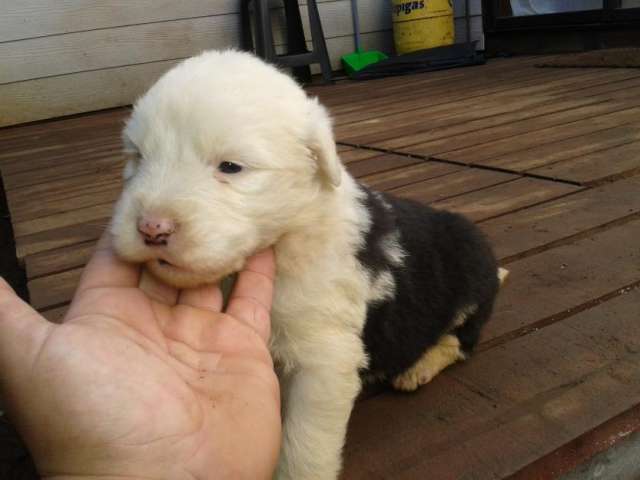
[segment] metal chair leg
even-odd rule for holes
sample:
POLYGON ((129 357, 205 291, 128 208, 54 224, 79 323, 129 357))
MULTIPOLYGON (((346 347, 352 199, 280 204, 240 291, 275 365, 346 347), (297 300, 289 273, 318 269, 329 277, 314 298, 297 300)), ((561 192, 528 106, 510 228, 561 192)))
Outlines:
MULTIPOLYGON (((299 7, 298 0, 284 0, 284 6, 287 29, 287 55, 295 55, 309 52, 306 43, 299 7)), ((302 83, 307 83, 311 81, 311 73, 309 65, 296 66, 292 68, 293 74, 296 79, 302 83)))
POLYGON ((269 0, 255 0, 256 24, 256 33, 257 41, 256 50, 258 55, 271 62, 276 61, 276 55, 274 45, 269 7, 269 0))
POLYGON ((241 46, 243 50, 250 51, 254 49, 254 44, 252 36, 251 19, 250 10, 249 5, 251 0, 241 0, 241 26, 242 30, 241 34, 242 42, 241 46))
MULTIPOLYGON (((332 80, 331 68, 316 0, 308 0, 307 4, 312 37, 313 51, 308 53, 300 18, 298 0, 285 0, 285 11, 287 18, 289 51, 287 55, 277 56, 275 49, 269 7, 269 0, 253 0, 255 20, 255 48, 256 54, 269 62, 293 67, 296 77, 305 80, 309 80, 309 73, 308 64, 313 63, 319 63, 324 81, 329 84, 332 80)), ((246 49, 251 43, 251 34, 249 16, 249 4, 252 0, 242 0, 241 6, 243 21, 243 45, 246 49)))
POLYGON ((332 81, 331 68, 325 41, 320 17, 317 6, 316 0, 308 0, 307 3, 312 37, 313 49, 317 59, 320 63, 323 79, 326 83, 330 83, 332 81))

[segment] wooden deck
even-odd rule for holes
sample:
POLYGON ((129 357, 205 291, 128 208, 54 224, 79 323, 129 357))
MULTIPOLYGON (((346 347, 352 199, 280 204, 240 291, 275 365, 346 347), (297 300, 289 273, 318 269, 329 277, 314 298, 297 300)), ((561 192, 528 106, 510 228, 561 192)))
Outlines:
MULTIPOLYGON (((451 368, 415 394, 378 393, 359 401, 352 417, 346 449, 344 479, 427 479, 556 478, 640 430, 640 69, 538 69, 530 57, 492 61, 484 66, 367 82, 310 88, 333 111, 341 154, 351 172, 373 187, 464 213, 479 223, 494 243, 498 257, 512 272, 474 359, 451 368)), ((119 133, 126 108, 72 118, 0 130, 0 164, 13 221, 18 255, 25 264, 32 304, 53 321, 60 319, 93 246, 107 222, 120 185, 119 133)))

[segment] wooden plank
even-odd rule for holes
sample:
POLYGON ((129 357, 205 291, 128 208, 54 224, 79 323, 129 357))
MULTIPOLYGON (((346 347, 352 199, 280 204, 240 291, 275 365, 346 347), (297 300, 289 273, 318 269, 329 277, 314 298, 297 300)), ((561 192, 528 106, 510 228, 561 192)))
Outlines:
MULTIPOLYGON (((98 112, 88 113, 36 123, 7 127, 0 129, 0 139, 8 152, 19 152, 21 148, 40 148, 55 145, 54 140, 62 141, 66 134, 73 133, 82 135, 82 140, 91 137, 90 133, 98 133, 98 137, 105 135, 109 132, 118 133, 130 111, 130 107, 120 107, 98 112)), ((3 163, 8 159, 3 149, 0 158, 3 163)))
POLYGON ((464 167, 460 167, 448 164, 424 161, 417 164, 379 173, 368 175, 360 178, 360 181, 373 189, 381 191, 389 191, 413 183, 417 183, 425 180, 443 176, 460 170, 464 167))
POLYGON ((53 274, 68 270, 84 267, 95 249, 95 239, 87 242, 72 245, 56 249, 49 250, 26 257, 24 262, 27 277, 30 281, 35 278, 53 274))
POLYGON ((54 229, 22 237, 16 243, 16 253, 18 258, 21 259, 28 255, 53 249, 98 239, 104 230, 110 220, 110 216, 85 223, 78 224, 54 229))
MULTIPOLYGON (((532 173, 582 182, 586 185, 593 185, 622 176, 640 173, 640 142, 634 141, 607 150, 593 152, 589 154, 544 166, 532 169, 532 173)), ((633 126, 634 132, 627 134, 627 139, 637 139, 639 133, 633 126)))
MULTIPOLYGON (((540 145, 552 143, 565 139, 637 122, 640 118, 640 108, 635 106, 631 107, 627 104, 623 107, 615 102, 607 102, 609 103, 579 108, 566 112, 539 117, 531 121, 528 131, 517 136, 517 138, 507 137, 496 140, 490 136, 485 137, 485 143, 463 148, 455 148, 447 147, 435 155, 448 160, 466 161, 484 165, 488 159, 540 145), (562 122, 550 127, 539 128, 550 121, 562 122), (581 115, 579 119, 574 119, 579 110, 581 115), (602 112, 592 116, 597 111, 602 112), (564 116, 564 121, 560 120, 564 116)), ((637 106, 637 101, 632 103, 637 106)), ((423 151, 423 147, 418 150, 423 151)))
MULTIPOLYGON (((371 144, 375 147, 422 155, 437 155, 460 156, 471 151, 471 147, 479 147, 490 142, 495 143, 499 141, 503 143, 512 142, 517 145, 516 138, 524 133, 545 135, 545 128, 568 125, 581 120, 594 118, 599 116, 614 115, 618 111, 637 105, 635 90, 622 90, 608 94, 606 99, 595 99, 590 97, 583 100, 567 100, 564 104, 559 101, 561 109, 557 109, 554 102, 538 106, 539 110, 531 112, 520 112, 473 121, 442 130, 426 131, 371 144), (449 137, 457 136, 454 144, 449 137), (593 100, 593 104, 587 103, 593 100)), ((498 151, 495 156, 508 152, 498 151)), ((605 124, 602 129, 607 128, 605 124)))
POLYGON ((583 232, 601 228, 618 220, 640 212, 640 178, 636 177, 595 188, 585 190, 517 212, 506 215, 483 222, 481 228, 489 237, 499 259, 512 259, 525 252, 534 251, 564 239, 570 238, 583 232))
POLYGON ((112 169, 112 171, 91 172, 87 174, 83 174, 55 179, 50 182, 38 183, 26 186, 6 192, 8 202, 10 206, 11 212, 16 212, 22 208, 29 209, 36 203, 54 201, 89 193, 94 189, 102 189, 115 187, 122 185, 122 172, 118 169, 112 169))
MULTIPOLYGON (((336 131, 339 139, 344 142, 366 144, 406 135, 408 131, 414 134, 440 126, 434 120, 453 117, 459 122, 510 113, 521 112, 531 108, 561 102, 577 106, 594 103, 606 99, 611 92, 603 93, 604 99, 588 94, 592 85, 599 86, 605 83, 611 91, 628 89, 630 82, 618 81, 622 79, 629 79, 632 75, 624 70, 615 70, 611 73, 598 74, 580 71, 581 75, 561 76, 542 75, 534 73, 525 77, 520 82, 510 79, 499 82, 486 80, 486 84, 478 82, 464 92, 451 91, 447 85, 443 85, 443 94, 432 89, 413 91, 411 95, 405 98, 395 98, 392 105, 382 105, 373 109, 364 109, 339 116, 336 131)), ((635 83, 630 84, 640 88, 640 77, 632 77, 635 83)))
MULTIPOLYGON (((417 95, 431 96, 432 90, 456 99, 475 95, 475 91, 481 88, 497 87, 489 90, 495 92, 515 88, 525 85, 536 86, 532 80, 538 79, 536 91, 544 91, 544 79, 552 81, 564 78, 583 78, 586 83, 582 88, 593 88, 595 92, 608 91, 611 87, 604 87, 598 79, 607 79, 621 81, 638 77, 638 72, 625 70, 613 71, 598 69, 582 69, 565 72, 552 69, 538 69, 533 66, 536 60, 528 57, 520 57, 506 62, 492 58, 488 63, 471 68, 475 75, 468 75, 469 69, 437 71, 398 77, 390 77, 363 83, 354 83, 348 82, 328 88, 316 87, 309 87, 310 93, 318 95, 324 104, 330 107, 333 112, 344 118, 345 124, 356 119, 344 115, 357 113, 358 107, 362 102, 371 99, 367 95, 368 89, 375 88, 377 95, 375 104, 369 106, 369 110, 375 111, 379 109, 383 113, 383 105, 391 114, 399 111, 395 104, 399 101, 408 101, 417 95)), ((421 106, 414 104, 414 109, 421 106)))
POLYGON ((504 350, 496 349, 469 368, 455 373, 460 380, 484 393, 499 391, 502 398, 507 396, 518 405, 503 415, 504 423, 457 446, 455 451, 450 451, 417 464, 397 478, 417 478, 413 474, 419 471, 428 471, 434 474, 447 471, 455 475, 464 471, 486 472, 486 478, 500 478, 513 472, 537 457, 545 454, 636 404, 640 398, 640 378, 637 374, 637 366, 640 360, 637 332, 633 327, 639 297, 637 292, 631 297, 625 297, 596 311, 590 311, 544 332, 508 346, 504 350), (454 457, 466 453, 464 465, 450 468, 454 457), (537 432, 530 429, 531 424, 539 427, 537 432))
POLYGON ((1 129, 0 134, 5 148, 0 155, 0 160, 3 165, 10 164, 15 157, 18 162, 20 157, 32 155, 39 152, 46 153, 53 150, 62 143, 72 143, 82 146, 108 141, 120 133, 123 126, 124 116, 120 115, 114 118, 113 111, 106 111, 97 116, 84 115, 84 125, 67 126, 67 123, 80 119, 77 117, 70 117, 66 119, 57 119, 53 129, 50 125, 46 130, 42 131, 43 124, 33 124, 1 129), (116 123, 115 118, 121 118, 120 122, 116 123), (94 137, 96 132, 100 133, 94 137))
POLYGON ((59 198, 47 194, 47 200, 41 199, 35 199, 28 203, 22 203, 11 209, 12 222, 16 225, 32 225, 47 224, 50 218, 56 226, 60 225, 58 221, 62 218, 73 217, 74 213, 89 207, 97 207, 101 205, 112 205, 120 195, 122 189, 119 181, 111 185, 104 186, 88 185, 85 193, 79 193, 75 195, 63 194, 59 198))
POLYGON ((466 168, 446 175, 421 181, 393 189, 389 192, 397 196, 419 201, 425 203, 434 203, 447 198, 453 197, 494 185, 512 181, 519 178, 506 173, 466 168))
MULTIPOLYGON (((551 80, 562 77, 556 73, 541 72, 528 66, 517 69, 501 70, 491 64, 472 67, 478 75, 475 79, 466 75, 460 74, 449 77, 437 76, 436 72, 407 76, 405 83, 392 83, 386 79, 372 82, 378 88, 376 102, 370 102, 364 110, 360 105, 368 100, 365 90, 353 89, 336 97, 332 89, 320 97, 322 101, 336 117, 337 132, 342 134, 341 127, 353 123, 378 116, 384 117, 395 114, 472 98, 478 98, 491 93, 497 93, 529 85, 539 84, 544 79, 551 80)), ((590 72, 576 72, 571 77, 587 76, 590 72)))
POLYGON ((434 207, 461 213, 477 222, 546 201, 578 191, 581 188, 571 185, 528 178, 518 178, 518 179, 472 192, 465 195, 441 200, 433 203, 434 207))
POLYGON ((67 303, 71 298, 76 288, 82 272, 82 268, 66 271, 32 280, 27 283, 30 295, 30 302, 33 307, 37 309, 41 309, 53 307, 63 303, 67 303))
POLYGON ((538 459, 509 477, 509 480, 528 480, 534 478, 546 478, 551 477, 578 480, 585 478, 589 475, 597 475, 603 478, 636 478, 640 476, 640 471, 635 460, 639 454, 637 441, 640 428, 640 405, 637 405, 608 420, 549 454, 538 459))
MULTIPOLYGON (((431 456, 440 446, 438 440, 445 445, 458 435, 463 422, 467 422, 469 417, 489 419, 495 416, 494 402, 477 394, 451 377, 441 374, 431 383, 423 387, 416 394, 404 395, 389 391, 357 403, 350 418, 344 454, 344 465, 341 480, 373 480, 394 479, 402 467, 406 468, 412 464, 413 460, 405 461, 404 448, 411 454, 417 450, 431 450, 431 456)), ((426 475, 415 478, 437 478, 426 475)), ((439 477, 445 479, 451 477, 439 477)))
MULTIPOLYGON (((309 86, 308 91, 321 99, 322 103, 330 107, 340 114, 357 109, 359 104, 364 100, 371 100, 370 90, 374 89, 384 98, 392 92, 399 95, 413 92, 412 87, 425 84, 440 85, 450 82, 452 86, 459 85, 474 86, 474 79, 469 77, 466 69, 454 69, 435 71, 396 77, 390 77, 363 82, 354 82, 348 81, 329 87, 325 85, 309 86)), ((507 61, 503 59, 492 59, 485 64, 473 67, 473 71, 480 77, 484 75, 492 75, 496 81, 508 78, 523 78, 523 75, 536 75, 541 70, 532 68, 536 60, 529 57, 518 57, 507 61)), ((544 72, 539 75, 554 75, 550 72, 544 72)))
POLYGON ((473 97, 464 102, 448 101, 446 97, 431 102, 440 102, 431 107, 424 107, 419 110, 405 111, 389 116, 374 117, 362 120, 357 126, 350 124, 337 128, 336 133, 338 141, 356 145, 370 146, 392 150, 419 143, 442 139, 501 125, 507 125, 539 116, 602 103, 600 99, 586 98, 562 100, 530 97, 515 101, 506 102, 498 97, 487 102, 482 92, 478 97, 473 97))
MULTIPOLYGON (((583 167, 598 158, 614 158, 619 147, 634 141, 640 141, 640 126, 633 123, 627 125, 619 126, 546 144, 512 152, 488 159, 485 163, 492 166, 496 166, 517 171, 541 170, 543 166, 559 162, 570 164, 575 160, 582 164, 583 167), (580 162, 585 156, 586 160, 580 162)), ((565 171, 562 175, 553 174, 547 176, 575 181, 580 181, 576 178, 572 178, 571 174, 565 171)), ((618 162, 611 164, 615 169, 618 162)), ((550 168, 547 172, 551 173, 554 168, 550 168)))
POLYGON ((380 154, 380 155, 367 159, 349 163, 346 165, 349 173, 355 177, 360 177, 387 170, 404 167, 422 162, 422 160, 409 157, 405 155, 385 154, 380 154))
POLYGON ((343 478, 364 479, 466 478, 485 479, 502 478, 638 402, 640 398, 640 377, 634 374, 640 358, 640 331, 636 328, 634 312, 640 299, 638 290, 498 348, 476 354, 470 361, 452 368, 412 395, 387 393, 358 403, 352 415, 346 447, 343 478))
MULTIPOLYGON (((495 84, 491 84, 486 89, 475 86, 462 98, 458 96, 449 97, 445 94, 441 96, 422 98, 419 103, 409 99, 396 103, 395 108, 402 113, 393 116, 393 111, 381 110, 377 116, 368 110, 352 113, 352 118, 360 118, 357 125, 346 124, 338 127, 337 131, 341 140, 350 143, 369 144, 380 143, 386 140, 393 140, 397 143, 384 146, 390 148, 405 144, 423 142, 445 136, 436 129, 452 125, 464 127, 468 121, 470 124, 465 131, 480 129, 533 117, 543 114, 601 102, 617 96, 627 97, 629 88, 640 87, 640 77, 625 81, 615 81, 606 78, 589 76, 575 78, 555 90, 550 89, 536 94, 526 93, 527 85, 548 85, 553 82, 553 78, 543 77, 517 84, 507 83, 513 88, 507 89, 497 89, 495 84), (587 94, 592 88, 584 88, 584 84, 602 82, 610 89, 599 96, 587 94), (368 130, 359 126, 363 121, 373 123, 368 130), (382 124, 388 128, 381 129, 382 124), (450 109, 445 108, 450 104, 450 109)), ((346 122, 345 115, 339 119, 346 122)), ((448 133, 454 136, 455 131, 448 133)))
POLYGON ((118 148, 118 153, 110 152, 102 152, 91 155, 87 155, 86 161, 67 164, 63 164, 51 169, 19 172, 5 178, 5 187, 7 191, 50 181, 93 173, 98 176, 101 174, 108 174, 122 171, 124 160, 118 148))
POLYGON ((350 150, 339 153, 340 158, 343 163, 346 164, 360 160, 375 157, 381 154, 379 151, 349 147, 350 150))
POLYGON ((13 223, 14 234, 17 240, 21 237, 31 235, 78 224, 78 223, 96 221, 101 218, 110 217, 113 209, 113 201, 107 203, 85 207, 50 215, 46 217, 13 223))
POLYGON ((633 122, 639 111, 634 108, 620 110, 621 106, 614 106, 609 102, 603 102, 540 116, 527 120, 471 132, 467 135, 460 137, 456 143, 447 138, 412 146, 400 148, 399 151, 415 154, 436 156, 447 160, 466 161, 477 164, 487 163, 488 159, 541 144, 550 143, 585 134, 633 122), (455 145, 461 148, 451 148, 455 145))
POLYGON ((56 147, 27 148, 21 154, 13 155, 1 165, 2 173, 6 178, 10 178, 17 174, 47 168, 58 168, 62 165, 67 165, 71 163, 88 162, 95 158, 110 156, 118 158, 122 158, 122 143, 119 134, 89 142, 69 142, 59 143, 56 147))
POLYGON ((535 328, 535 323, 553 318, 640 280, 640 252, 637 247, 637 239, 640 232, 640 220, 637 219, 595 234, 591 237, 545 251, 537 255, 509 263, 510 280, 517 279, 508 283, 499 296, 492 321, 486 327, 483 337, 484 342, 518 331, 535 328))

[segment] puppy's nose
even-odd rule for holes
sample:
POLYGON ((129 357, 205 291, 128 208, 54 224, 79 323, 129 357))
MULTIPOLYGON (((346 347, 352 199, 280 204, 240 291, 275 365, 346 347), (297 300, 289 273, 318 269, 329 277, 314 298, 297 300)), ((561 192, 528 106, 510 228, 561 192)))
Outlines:
POLYGON ((159 217, 143 216, 138 221, 137 228, 147 245, 166 245, 169 237, 175 232, 175 222, 171 219, 159 217))

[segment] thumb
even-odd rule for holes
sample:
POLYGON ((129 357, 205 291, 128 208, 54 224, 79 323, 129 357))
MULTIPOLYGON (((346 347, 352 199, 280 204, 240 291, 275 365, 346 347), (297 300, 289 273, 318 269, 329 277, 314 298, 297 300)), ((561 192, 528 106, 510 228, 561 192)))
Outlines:
POLYGON ((266 343, 270 334, 270 313, 274 294, 275 258, 273 250, 269 248, 258 253, 248 259, 243 269, 239 273, 227 306, 226 313, 243 322, 255 330, 266 343))
POLYGON ((31 307, 20 299, 4 279, 0 276, 0 387, 7 390, 11 386, 6 384, 15 381, 19 372, 29 371, 32 363, 35 359, 43 343, 53 326, 49 323, 31 307))

